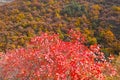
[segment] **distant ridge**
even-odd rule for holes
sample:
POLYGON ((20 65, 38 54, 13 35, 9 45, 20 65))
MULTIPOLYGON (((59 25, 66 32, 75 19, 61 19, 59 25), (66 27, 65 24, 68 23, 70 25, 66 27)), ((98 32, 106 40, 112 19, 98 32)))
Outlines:
POLYGON ((0 3, 4 3, 14 1, 12 0, 0 0, 0 3))
POLYGON ((6 3, 12 2, 14 0, 0 0, 0 6, 5 4, 6 3))

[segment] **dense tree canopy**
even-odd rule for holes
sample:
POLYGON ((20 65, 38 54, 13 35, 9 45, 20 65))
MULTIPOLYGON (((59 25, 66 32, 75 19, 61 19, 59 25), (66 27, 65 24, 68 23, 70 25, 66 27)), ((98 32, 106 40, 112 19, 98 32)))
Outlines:
POLYGON ((53 79, 51 80, 62 79, 64 80, 69 79, 81 80, 97 79, 104 80, 102 79, 109 80, 120 80, 120 55, 119 57, 120 49, 120 4, 120 0, 15 0, 0 6, 0 80, 6 80, 10 78, 11 80, 16 79, 24 80, 28 78, 31 80, 38 80, 43 79, 41 80, 53 79))
POLYGON ((79 0, 30 0, 16 0, 12 2, 1 6, 0 7, 0 32, 1 36, 0 36, 2 40, 0 40, 0 51, 5 51, 11 49, 22 47, 24 47, 28 44, 26 44, 30 39, 32 37, 39 34, 42 31, 47 32, 51 32, 60 33, 62 39, 63 39, 67 36, 66 31, 67 31, 72 28, 73 29, 80 29, 80 30, 87 38, 87 45, 91 44, 98 43, 103 46, 102 50, 104 51, 108 48, 112 50, 111 51, 107 51, 108 53, 104 52, 107 54, 112 54, 110 53, 118 54, 120 51, 120 38, 119 34, 120 19, 119 21, 120 6, 118 5, 119 1, 117 1, 117 2, 113 0, 109 1, 105 0, 83 0, 85 1, 79 0), (87 30, 89 33, 88 35, 86 32, 87 30), (119 45, 114 45, 116 43, 119 45), (113 49, 115 47, 118 49, 113 49), (115 4, 113 5, 110 4, 115 4))

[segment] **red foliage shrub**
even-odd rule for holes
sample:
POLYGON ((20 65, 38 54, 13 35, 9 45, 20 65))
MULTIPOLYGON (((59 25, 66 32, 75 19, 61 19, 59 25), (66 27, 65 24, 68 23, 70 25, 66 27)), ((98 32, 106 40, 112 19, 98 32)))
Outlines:
POLYGON ((70 32, 71 41, 69 42, 62 41, 57 34, 52 34, 52 35, 45 33, 41 34, 41 36, 33 38, 30 43, 31 47, 27 48, 28 49, 23 48, 14 50, 15 51, 10 51, 5 54, 1 56, 0 63, 0 79, 5 80, 7 79, 14 80, 18 79, 23 80, 91 80, 95 79, 104 80, 106 72, 107 73, 112 73, 109 75, 115 75, 115 70, 110 63, 105 60, 104 55, 103 53, 99 51, 99 47, 96 45, 92 45, 89 50, 84 44, 84 38, 79 32, 71 31, 70 32))

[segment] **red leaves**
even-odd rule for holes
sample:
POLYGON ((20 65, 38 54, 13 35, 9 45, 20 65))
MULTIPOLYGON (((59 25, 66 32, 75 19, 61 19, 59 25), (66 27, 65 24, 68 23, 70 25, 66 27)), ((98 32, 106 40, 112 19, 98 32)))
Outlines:
POLYGON ((114 72, 114 76, 116 74, 114 69, 111 65, 110 63, 106 62, 104 58, 104 54, 99 51, 100 50, 98 46, 96 45, 92 45, 89 50, 83 43, 83 42, 85 42, 80 40, 84 40, 81 34, 77 32, 74 32, 72 33, 72 30, 70 36, 74 39, 70 41, 72 42, 65 42, 59 39, 59 36, 55 34, 51 35, 45 33, 41 34, 41 36, 33 38, 31 41, 31 44, 32 48, 22 49, 17 49, 14 51, 9 52, 3 56, 3 54, 0 61, 0 74, 1 72, 0 77, 2 79, 8 79, 10 78, 14 80, 16 78, 24 80, 26 79, 31 80, 41 80, 45 79, 45 80, 49 79, 62 80, 66 80, 70 79, 75 80, 83 80, 96 79, 103 80, 105 75, 103 72, 106 71, 110 71, 114 72), (95 61, 95 59, 100 59, 97 61, 95 61), (12 75, 8 74, 11 73, 12 75), (102 61, 102 62, 99 61, 103 60, 102 61))
POLYGON ((95 45, 91 45, 90 48, 91 51, 98 53, 100 49, 100 48, 96 43, 95 45))

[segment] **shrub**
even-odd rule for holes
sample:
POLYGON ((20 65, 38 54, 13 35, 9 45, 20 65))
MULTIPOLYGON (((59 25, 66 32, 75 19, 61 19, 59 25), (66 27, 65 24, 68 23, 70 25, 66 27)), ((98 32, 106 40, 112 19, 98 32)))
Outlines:
POLYGON ((120 6, 112 6, 112 9, 115 11, 120 11, 120 6))
POLYGON ((67 42, 61 40, 57 34, 52 34, 42 33, 41 36, 36 37, 32 39, 28 47, 29 48, 23 48, 10 51, 9 51, 5 54, 1 55, 0 64, 0 79, 3 80, 17 80, 15 79, 24 80, 86 80, 91 79, 91 80, 95 79, 104 80, 105 76, 107 73, 111 75, 111 76, 115 74, 116 72, 115 70, 110 63, 105 60, 104 55, 103 53, 99 51, 101 49, 96 45, 91 45, 90 49, 89 47, 88 49, 84 44, 85 39, 84 38, 81 34, 80 32, 71 30, 69 33, 69 35, 71 39, 71 41, 67 42))
POLYGON ((78 16, 76 17, 81 16, 83 15, 81 14, 86 14, 85 7, 84 5, 80 5, 79 3, 75 1, 71 1, 70 3, 61 10, 61 14, 67 14, 69 16, 73 17, 78 16))

